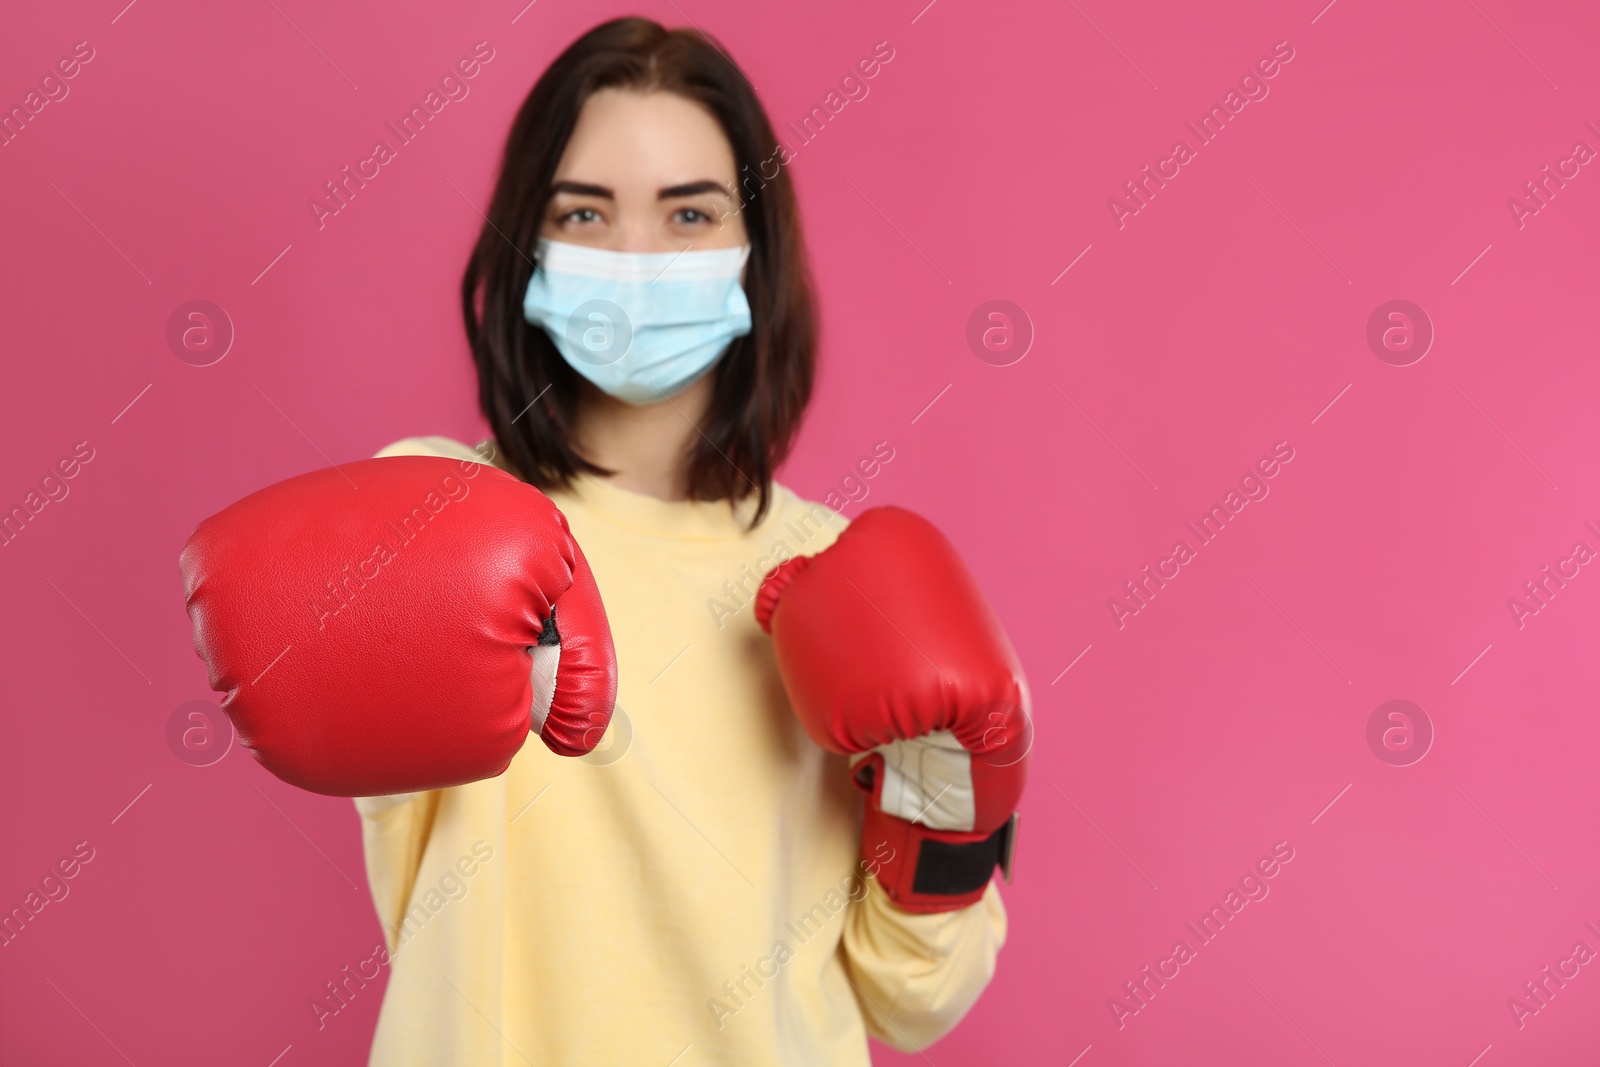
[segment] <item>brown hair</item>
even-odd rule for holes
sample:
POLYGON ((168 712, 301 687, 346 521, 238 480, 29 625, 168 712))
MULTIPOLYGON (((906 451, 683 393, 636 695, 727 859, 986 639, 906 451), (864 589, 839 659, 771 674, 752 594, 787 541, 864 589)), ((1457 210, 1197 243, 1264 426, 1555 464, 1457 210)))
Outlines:
POLYGON ((750 250, 743 286, 752 312, 752 332, 732 342, 713 370, 713 394, 704 424, 686 456, 690 499, 742 501, 754 489, 759 495, 752 526, 769 510, 773 470, 790 451, 815 378, 816 320, 792 182, 777 160, 778 145, 769 121, 745 75, 711 38, 691 29, 668 30, 646 18, 621 18, 596 26, 568 47, 535 83, 511 127, 487 218, 463 276, 461 292, 466 328, 479 378, 480 405, 509 463, 539 488, 566 485, 578 472, 612 474, 577 454, 570 441, 579 381, 542 328, 525 322, 522 308, 553 177, 586 99, 600 88, 671 92, 702 104, 717 119, 733 150, 750 250))

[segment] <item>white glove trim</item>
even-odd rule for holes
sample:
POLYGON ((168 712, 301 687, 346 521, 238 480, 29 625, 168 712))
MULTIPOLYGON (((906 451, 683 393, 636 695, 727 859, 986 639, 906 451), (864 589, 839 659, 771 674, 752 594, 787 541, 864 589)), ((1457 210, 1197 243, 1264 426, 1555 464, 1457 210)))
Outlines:
POLYGON ((531 675, 533 698, 530 713, 532 721, 531 732, 536 735, 541 734, 555 694, 560 655, 560 644, 530 646, 532 660, 531 675))
POLYGON ((895 741, 877 748, 884 760, 883 781, 880 796, 881 809, 887 814, 937 830, 972 831, 975 825, 975 795, 972 782, 970 754, 949 731, 937 731, 922 737, 895 741))

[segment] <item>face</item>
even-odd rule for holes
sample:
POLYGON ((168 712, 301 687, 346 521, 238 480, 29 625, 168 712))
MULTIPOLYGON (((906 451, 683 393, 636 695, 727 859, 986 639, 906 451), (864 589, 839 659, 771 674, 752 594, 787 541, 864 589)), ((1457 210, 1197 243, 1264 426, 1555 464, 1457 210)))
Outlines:
POLYGON ((594 93, 584 105, 556 172, 551 200, 542 223, 541 236, 558 241, 621 252, 673 252, 738 247, 748 242, 738 200, 733 150, 716 119, 703 106, 673 93, 607 89, 594 93))

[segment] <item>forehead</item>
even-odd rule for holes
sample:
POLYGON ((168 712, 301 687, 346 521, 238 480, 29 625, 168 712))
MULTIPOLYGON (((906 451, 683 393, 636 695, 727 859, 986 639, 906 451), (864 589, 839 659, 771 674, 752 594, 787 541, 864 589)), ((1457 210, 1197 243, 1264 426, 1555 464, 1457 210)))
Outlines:
POLYGON ((700 104, 673 93, 604 89, 592 94, 584 105, 556 172, 556 180, 579 181, 608 186, 621 195, 627 190, 642 191, 653 197, 657 188, 707 178, 732 184, 736 173, 732 148, 714 116, 700 104))

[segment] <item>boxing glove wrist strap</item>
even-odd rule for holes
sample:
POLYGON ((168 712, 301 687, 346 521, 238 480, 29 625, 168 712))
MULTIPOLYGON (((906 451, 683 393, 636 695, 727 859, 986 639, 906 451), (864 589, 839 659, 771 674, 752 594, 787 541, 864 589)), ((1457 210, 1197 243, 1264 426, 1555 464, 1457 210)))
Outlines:
POLYGON ((956 910, 980 901, 997 865, 1009 884, 1019 816, 1015 814, 994 833, 936 831, 885 813, 869 800, 863 824, 861 855, 887 894, 901 909, 921 914, 956 910))

